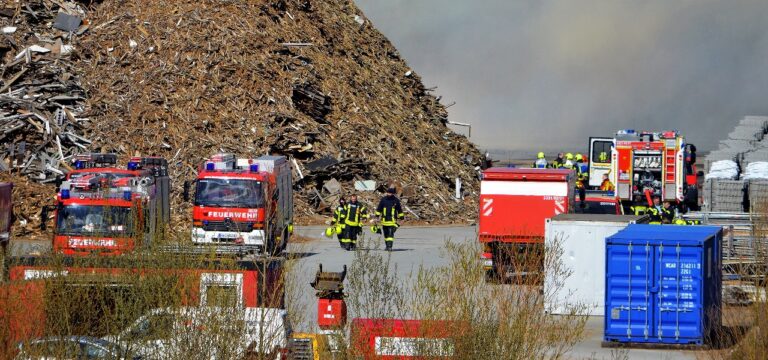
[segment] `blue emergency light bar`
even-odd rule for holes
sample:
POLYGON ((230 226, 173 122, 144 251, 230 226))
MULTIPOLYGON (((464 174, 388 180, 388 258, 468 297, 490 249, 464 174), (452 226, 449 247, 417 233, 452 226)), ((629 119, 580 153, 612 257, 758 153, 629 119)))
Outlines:
POLYGON ((214 163, 210 162, 208 162, 205 167, 207 171, 213 171, 215 167, 214 163))
POLYGON ((82 161, 80 160, 76 160, 74 166, 75 164, 75 169, 84 169, 85 167, 85 163, 82 161))
POLYGON ((130 170, 137 170, 139 166, 139 163, 135 162, 128 162, 127 165, 127 169, 130 170))
POLYGON ((251 172, 257 172, 259 171, 259 167, 258 164, 250 164, 249 168, 251 172))
POLYGON ((130 201, 132 197, 132 192, 130 191, 124 191, 123 194, 123 199, 127 201, 130 201))
POLYGON ((64 199, 69 199, 70 197, 70 190, 68 189, 62 189, 60 192, 61 198, 64 199))

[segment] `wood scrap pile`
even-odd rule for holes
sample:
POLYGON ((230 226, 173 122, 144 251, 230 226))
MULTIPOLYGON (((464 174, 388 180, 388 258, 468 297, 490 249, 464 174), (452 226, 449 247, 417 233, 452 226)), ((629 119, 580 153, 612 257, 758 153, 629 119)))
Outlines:
MULTIPOLYGON (((265 0, 248 2, 139 0, 132 2, 105 1, 93 11, 94 32, 82 40, 84 61, 80 62, 93 109, 90 139, 107 150, 128 154, 162 155, 169 159, 175 185, 194 178, 196 165, 214 152, 224 151, 253 156, 269 153, 285 154, 297 162, 296 214, 308 220, 327 206, 323 185, 332 179, 341 182, 340 194, 359 193, 373 204, 388 184, 397 183, 414 190, 407 200, 409 208, 423 220, 448 222, 470 220, 475 217, 477 176, 480 154, 468 140, 445 127, 447 113, 444 107, 432 96, 386 38, 376 31, 350 0, 300 1, 265 0), (453 198, 456 177, 464 182, 466 201, 453 198), (375 191, 356 190, 355 181, 376 181, 375 191), (320 169, 311 167, 310 163, 328 157, 337 163, 320 169)), ((177 196, 175 209, 183 216, 188 215, 188 204, 182 204, 177 196)))
POLYGON ((84 135, 84 127, 88 126, 88 119, 81 115, 85 110, 85 93, 73 65, 77 58, 72 42, 86 31, 87 25, 82 25, 83 8, 75 2, 64 2, 45 0, 12 2, 0 8, 0 26, 5 35, 0 41, 3 59, 0 90, 0 145, 0 171, 9 171, 20 174, 41 183, 52 183, 69 171, 67 163, 73 155, 85 151, 92 143, 84 135))
POLYGON ((82 137, 92 141, 91 147, 100 151, 117 153, 121 158, 138 153, 168 158, 175 191, 173 197, 174 222, 187 225, 191 206, 180 199, 182 181, 194 179, 197 166, 209 155, 222 151, 247 156, 282 153, 292 159, 296 169, 296 210, 299 223, 315 222, 327 216, 327 208, 340 196, 356 193, 373 206, 387 186, 396 185, 413 219, 429 222, 471 222, 476 216, 479 152, 466 138, 446 128, 447 112, 403 60, 389 41, 379 33, 350 0, 280 0, 232 1, 196 0, 122 1, 104 0, 89 10, 90 30, 76 44, 78 51, 73 63, 86 91, 89 123, 82 137), (454 199, 455 178, 463 181, 463 199, 454 199), (317 161, 323 160, 330 163, 319 167, 317 161))

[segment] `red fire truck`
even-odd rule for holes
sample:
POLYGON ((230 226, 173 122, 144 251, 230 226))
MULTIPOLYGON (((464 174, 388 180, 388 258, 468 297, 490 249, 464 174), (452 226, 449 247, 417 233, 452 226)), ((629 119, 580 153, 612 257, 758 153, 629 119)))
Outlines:
POLYGON ((484 246, 483 258, 489 274, 505 278, 511 273, 524 274, 538 269, 522 267, 515 263, 518 257, 528 253, 535 254, 543 250, 545 220, 559 214, 573 212, 574 195, 576 175, 573 170, 559 169, 499 168, 491 168, 484 171, 480 187, 479 226, 479 240, 484 246))
POLYGON ((603 173, 608 173, 610 179, 616 187, 616 195, 622 202, 626 213, 629 207, 636 202, 649 203, 653 196, 659 196, 663 201, 667 200, 677 204, 685 203, 694 209, 697 205, 697 173, 695 165, 689 161, 689 150, 692 144, 687 144, 683 136, 675 131, 653 132, 637 132, 633 130, 621 130, 612 138, 590 138, 590 151, 593 161, 590 168, 590 185, 599 185, 603 173), (609 163, 593 162, 606 152, 611 155, 609 163))
MULTIPOLYGON (((167 164, 164 159, 151 157, 143 158, 137 157, 130 160, 126 169, 115 168, 116 156, 113 154, 87 154, 76 157, 74 161, 75 169, 67 175, 66 180, 61 184, 54 209, 56 214, 53 241, 53 251, 69 255, 84 255, 94 253, 102 255, 117 255, 133 250, 138 242, 148 246, 162 231, 163 226, 170 221, 170 202, 169 198, 170 182, 167 172, 167 164)), ((43 207, 43 219, 47 218, 48 207, 43 207)))
MULTIPOLYGON (((204 245, 217 245, 216 252, 264 252, 270 254, 280 253, 287 245, 292 228, 293 210, 291 168, 286 158, 282 156, 264 156, 254 159, 241 158, 237 160, 233 154, 217 154, 204 162, 200 167, 195 186, 192 237, 193 243, 204 245)), ((189 185, 185 184, 185 198, 188 198, 189 185)))

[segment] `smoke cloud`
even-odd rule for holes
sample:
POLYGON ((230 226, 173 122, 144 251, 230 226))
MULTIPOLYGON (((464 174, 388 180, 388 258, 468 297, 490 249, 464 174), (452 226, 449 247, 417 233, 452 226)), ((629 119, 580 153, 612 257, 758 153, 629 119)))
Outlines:
POLYGON ((609 136, 619 129, 657 130, 678 129, 702 150, 713 149, 743 115, 768 115, 768 20, 768 2, 761 0, 727 1, 705 0, 636 0, 528 1, 492 0, 475 1, 455 0, 356 0, 359 6, 378 29, 388 36, 415 71, 422 76, 426 86, 439 86, 435 94, 442 95, 444 104, 457 103, 449 108, 450 120, 473 124, 471 140, 483 148, 536 151, 540 150, 585 149, 588 136, 609 136))

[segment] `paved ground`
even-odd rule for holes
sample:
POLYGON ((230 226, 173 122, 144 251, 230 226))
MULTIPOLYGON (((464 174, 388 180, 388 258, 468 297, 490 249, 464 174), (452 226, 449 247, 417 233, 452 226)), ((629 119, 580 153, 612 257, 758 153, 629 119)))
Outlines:
MULTIPOLYGON (((405 226, 396 233, 395 251, 391 252, 391 262, 396 265, 398 276, 407 277, 421 266, 432 268, 446 263, 446 259, 441 255, 441 250, 446 240, 450 239, 455 242, 473 242, 476 238, 476 227, 428 227, 410 228, 405 226)), ((314 240, 308 242, 291 245, 290 252, 301 256, 297 265, 303 280, 307 285, 314 278, 318 265, 322 263, 325 271, 341 271, 343 264, 351 264, 354 254, 341 249, 336 238, 330 239, 323 236, 324 227, 299 227, 297 233, 314 240)), ((603 317, 591 317, 588 321, 584 340, 577 344, 570 355, 570 359, 624 359, 624 354, 614 350, 601 348, 603 317)), ((695 353, 687 351, 655 350, 633 349, 626 353, 628 359, 696 359, 695 353)), ((307 315, 310 320, 316 319, 316 300, 312 291, 306 291, 301 303, 307 304, 307 315)), ((376 246, 372 240, 362 246, 376 246)), ((496 286, 511 286, 509 285, 492 285, 496 286)))

